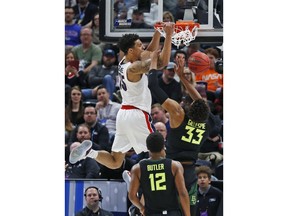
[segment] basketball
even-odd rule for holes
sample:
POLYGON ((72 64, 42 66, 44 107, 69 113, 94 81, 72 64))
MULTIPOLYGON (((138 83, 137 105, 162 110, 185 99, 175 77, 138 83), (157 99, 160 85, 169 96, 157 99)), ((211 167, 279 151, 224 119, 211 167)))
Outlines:
POLYGON ((209 69, 210 67, 210 60, 208 56, 205 53, 201 52, 195 52, 189 57, 188 62, 188 66, 190 70, 196 74, 203 72, 209 69))

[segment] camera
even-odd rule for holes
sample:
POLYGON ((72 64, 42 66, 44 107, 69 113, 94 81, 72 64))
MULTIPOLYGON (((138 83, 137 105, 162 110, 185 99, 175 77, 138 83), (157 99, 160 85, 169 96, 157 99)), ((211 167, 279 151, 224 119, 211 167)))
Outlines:
POLYGON ((219 59, 217 59, 215 63, 215 71, 219 73, 219 74, 223 74, 223 59, 221 58, 219 59))

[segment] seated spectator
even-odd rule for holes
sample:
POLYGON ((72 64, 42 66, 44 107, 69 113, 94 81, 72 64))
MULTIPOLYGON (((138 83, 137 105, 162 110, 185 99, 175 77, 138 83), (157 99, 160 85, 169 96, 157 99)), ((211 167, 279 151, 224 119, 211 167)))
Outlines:
MULTIPOLYGON (((182 99, 182 94, 181 87, 180 83, 175 80, 174 78, 175 74, 174 69, 175 63, 173 62, 169 62, 169 63, 163 70, 162 76, 158 78, 159 87, 172 99, 180 103, 182 99)), ((159 103, 158 102, 152 93, 153 98, 152 103, 152 104, 157 103, 159 103)))
POLYGON ((97 101, 96 105, 97 115, 97 121, 101 122, 102 124, 106 126, 109 132, 110 142, 113 143, 115 132, 116 134, 116 120, 117 114, 121 106, 121 104, 114 102, 112 102, 109 98, 109 94, 107 90, 104 86, 100 85, 97 90, 97 101))
POLYGON ((163 138, 164 138, 165 146, 166 148, 167 142, 167 130, 166 125, 162 122, 159 121, 159 122, 154 123, 155 130, 162 134, 163 138))
POLYGON ((223 159, 223 155, 220 152, 222 149, 219 148, 219 144, 222 140, 221 136, 220 135, 220 131, 222 127, 222 123, 220 118, 218 117, 220 116, 213 115, 210 111, 208 120, 209 130, 209 135, 208 137, 203 143, 198 154, 198 158, 204 160, 210 161, 212 163, 213 167, 217 166, 223 159))
POLYGON ((116 77, 118 73, 118 67, 114 64, 116 60, 116 55, 113 49, 108 49, 106 50, 105 50, 102 58, 103 60, 103 64, 95 66, 92 68, 88 76, 88 80, 90 88, 92 88, 89 90, 90 89, 85 90, 85 98, 92 98, 96 96, 91 94, 91 90, 95 88, 100 85, 102 85, 106 88, 109 93, 109 97, 111 101, 113 98, 113 94, 115 90, 116 86, 116 77))
POLYGON ((161 122, 165 124, 168 135, 170 131, 170 127, 169 118, 167 118, 165 110, 161 105, 162 104, 156 103, 151 106, 151 115, 153 124, 155 124, 157 122, 161 122))
MULTIPOLYGON (((100 146, 101 150, 105 150, 110 152, 112 147, 109 141, 109 135, 107 127, 103 125, 99 122, 96 120, 97 116, 97 112, 95 108, 92 106, 88 106, 84 108, 84 120, 90 131, 91 136, 90 140, 97 145, 100 146)), ((77 129, 73 130, 73 134, 71 138, 69 143, 73 143, 73 142, 77 141, 77 134, 76 136, 77 129)))
POLYGON ((217 89, 223 87, 223 74, 219 74, 215 69, 215 60, 219 58, 219 54, 217 50, 213 48, 208 48, 206 49, 205 49, 204 53, 206 53, 210 60, 210 69, 201 73, 196 74, 195 79, 196 82, 202 81, 203 82, 207 82, 207 99, 213 102, 215 102, 214 101, 216 97, 215 93, 217 89))
POLYGON ((206 166, 210 168, 211 170, 211 181, 217 181, 218 179, 217 177, 213 175, 212 165, 210 161, 205 160, 197 159, 195 165, 197 167, 202 166, 206 166))
POLYGON ((70 97, 68 101, 68 106, 66 107, 68 115, 69 118, 74 126, 84 123, 83 112, 84 114, 84 109, 82 99, 82 93, 79 87, 77 86, 75 86, 71 88, 71 90, 70 97))
POLYGON ((173 14, 169 11, 164 11, 163 14, 163 22, 175 22, 175 20, 173 14))
POLYGON ((99 10, 98 6, 89 2, 89 0, 80 0, 76 2, 78 2, 73 8, 75 12, 75 23, 77 23, 81 25, 81 26, 85 26, 91 20, 92 20, 95 13, 99 12, 99 10))
POLYGON ((87 75, 94 66, 98 65, 101 61, 102 55, 102 51, 100 47, 96 45, 92 42, 92 29, 87 27, 83 27, 81 30, 80 38, 81 42, 82 43, 72 48, 72 51, 74 54, 75 59, 79 61, 79 73, 82 72, 87 75))
MULTIPOLYGON (((86 140, 91 140, 91 133, 89 127, 85 123, 80 125, 79 125, 75 128, 76 134, 76 141, 74 142, 79 142, 81 143, 86 140)), ((96 143, 92 142, 92 146, 91 148, 95 150, 100 150, 102 149, 100 145, 96 143)))
POLYGON ((78 73, 79 67, 79 61, 75 60, 75 58, 73 53, 71 50, 67 50, 65 56, 65 85, 67 85, 71 87, 78 86, 81 88, 81 89, 86 87, 87 86, 87 82, 86 75, 83 73, 78 73))
MULTIPOLYGON (((187 80, 191 82, 190 83, 194 86, 196 86, 195 79, 195 74, 188 68, 190 67, 184 67, 184 74, 187 80)), ((189 96, 189 92, 187 90, 184 86, 182 82, 180 83, 181 85, 181 89, 183 98, 184 97, 189 96)))
POLYGON ((209 167, 205 166, 200 166, 195 168, 196 171, 198 187, 197 197, 196 210, 196 215, 212 215, 219 216, 223 214, 218 214, 223 211, 223 201, 222 203, 223 196, 223 192, 217 188, 212 186, 211 183, 211 175, 212 171, 209 167))
POLYGON ((92 29, 92 42, 97 45, 101 48, 102 51, 105 45, 105 43, 100 41, 99 36, 99 13, 96 13, 93 18, 89 23, 84 26, 92 29))
MULTIPOLYGON (((70 179, 75 179, 73 178, 79 179, 79 178, 83 179, 84 178, 99 178, 99 176, 100 168, 98 164, 94 159, 87 157, 86 158, 79 161, 74 164, 68 163, 68 166, 66 167, 65 174, 65 178, 70 179)), ((74 142, 70 147, 70 151, 71 151, 75 148, 81 145, 82 144, 78 142, 74 142)))
MULTIPOLYGON (((177 11, 178 7, 177 9, 178 1, 172 0, 166 0, 164 1, 163 2, 163 11, 167 11, 171 12, 174 18, 176 17, 177 11)), ((164 12, 163 13, 164 15, 164 12)))
MULTIPOLYGON (((120 179, 121 177, 121 173, 123 172, 123 168, 124 169, 130 170, 132 166, 133 166, 135 162, 131 161, 128 157, 126 161, 122 164, 124 165, 118 169, 110 169, 103 165, 99 163, 98 164, 100 168, 100 173, 98 177, 103 179, 120 179)), ((76 133, 76 137, 75 142, 71 144, 71 146, 75 143, 81 143, 87 140, 91 141, 91 133, 89 127, 86 125, 88 124, 81 124, 75 129, 76 133)), ((92 146, 90 147, 94 150, 102 150, 102 148, 99 144, 92 141, 92 146)), ((78 164, 78 163, 79 162, 75 163, 78 164)), ((69 159, 69 154, 68 157, 69 159)))
POLYGON ((65 47, 67 48, 71 48, 81 43, 80 38, 80 36, 81 26, 75 23, 74 22, 74 11, 72 7, 66 6, 65 9, 65 47))

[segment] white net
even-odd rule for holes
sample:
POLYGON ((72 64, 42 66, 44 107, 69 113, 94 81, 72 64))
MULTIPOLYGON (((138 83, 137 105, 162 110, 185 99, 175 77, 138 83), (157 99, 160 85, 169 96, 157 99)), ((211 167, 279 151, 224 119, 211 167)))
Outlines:
MULTIPOLYGON (((191 31, 189 30, 189 26, 182 27, 180 26, 175 26, 175 30, 172 36, 172 42, 178 49, 181 44, 182 42, 185 46, 189 46, 190 42, 194 40, 195 40, 196 37, 198 32, 198 27, 195 25, 191 31)), ((163 28, 163 26, 156 26, 155 29, 158 30, 163 37, 166 37, 166 34, 163 28)))

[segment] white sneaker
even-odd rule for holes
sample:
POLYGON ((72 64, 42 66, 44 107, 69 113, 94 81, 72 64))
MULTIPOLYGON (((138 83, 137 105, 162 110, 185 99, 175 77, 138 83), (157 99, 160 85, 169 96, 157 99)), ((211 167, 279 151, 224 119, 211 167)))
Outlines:
POLYGON ((130 172, 128 170, 124 170, 122 174, 122 177, 125 182, 126 182, 127 188, 127 192, 129 192, 129 188, 131 180, 130 172))
POLYGON ((71 164, 75 164, 78 161, 84 158, 85 158, 85 157, 87 150, 89 150, 92 146, 92 142, 89 140, 85 140, 81 143, 82 144, 72 150, 69 156, 69 161, 71 164))

